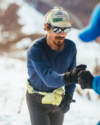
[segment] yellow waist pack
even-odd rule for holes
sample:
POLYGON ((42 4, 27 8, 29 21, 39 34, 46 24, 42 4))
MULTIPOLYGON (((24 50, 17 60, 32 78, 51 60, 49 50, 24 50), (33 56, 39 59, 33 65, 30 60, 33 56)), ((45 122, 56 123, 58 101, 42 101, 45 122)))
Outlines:
POLYGON ((58 106, 62 100, 62 96, 61 96, 64 92, 63 88, 60 88, 56 89, 52 92, 48 93, 49 92, 44 92, 38 91, 33 88, 28 81, 29 80, 26 81, 28 93, 37 93, 41 95, 45 95, 44 96, 42 99, 42 104, 50 104, 57 105, 58 106))

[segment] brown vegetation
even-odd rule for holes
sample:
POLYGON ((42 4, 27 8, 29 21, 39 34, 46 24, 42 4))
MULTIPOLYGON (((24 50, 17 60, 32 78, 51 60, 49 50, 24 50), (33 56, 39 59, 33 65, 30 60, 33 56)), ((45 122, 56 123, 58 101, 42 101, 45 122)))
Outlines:
POLYGON ((23 25, 19 24, 19 21, 18 23, 19 16, 17 15, 17 11, 19 8, 19 6, 17 4, 13 3, 11 4, 10 4, 6 10, 0 9, 0 25, 1 29, 0 34, 0 54, 3 54, 5 52, 12 52, 17 50, 14 46, 17 42, 24 38, 28 38, 27 37, 31 39, 32 41, 36 39, 45 36, 42 34, 35 34, 27 35, 22 33, 21 30, 21 29, 23 25))
POLYGON ((94 76, 99 75, 100 75, 100 65, 98 63, 98 59, 95 59, 96 64, 94 68, 94 73, 93 71, 94 76))

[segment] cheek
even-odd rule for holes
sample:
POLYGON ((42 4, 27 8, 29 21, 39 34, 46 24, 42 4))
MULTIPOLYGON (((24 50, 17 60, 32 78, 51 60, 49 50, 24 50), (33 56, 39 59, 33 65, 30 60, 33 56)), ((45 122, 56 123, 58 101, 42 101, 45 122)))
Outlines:
POLYGON ((66 37, 67 36, 67 32, 64 36, 66 37))
POLYGON ((52 38, 54 38, 55 39, 58 35, 56 33, 52 32, 52 38))

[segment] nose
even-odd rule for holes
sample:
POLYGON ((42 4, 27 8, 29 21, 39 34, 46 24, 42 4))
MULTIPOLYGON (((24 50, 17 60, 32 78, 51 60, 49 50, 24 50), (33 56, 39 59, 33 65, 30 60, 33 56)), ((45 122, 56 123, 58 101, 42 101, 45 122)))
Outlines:
POLYGON ((64 34, 66 34, 62 31, 58 34, 62 34, 60 35, 64 34))
POLYGON ((63 37, 68 34, 66 32, 65 34, 62 30, 59 34, 62 38, 63 37))

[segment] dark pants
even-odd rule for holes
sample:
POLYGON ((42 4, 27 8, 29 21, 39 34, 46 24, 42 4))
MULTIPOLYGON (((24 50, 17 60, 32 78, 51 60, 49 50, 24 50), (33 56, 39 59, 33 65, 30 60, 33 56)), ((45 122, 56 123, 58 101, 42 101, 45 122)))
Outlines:
POLYGON ((34 93, 35 94, 29 94, 27 91, 26 94, 26 98, 29 111, 31 121, 32 125, 63 125, 64 115, 65 114, 63 114, 59 111, 59 107, 54 105, 48 104, 42 104, 41 102, 43 95, 38 94, 34 93))

